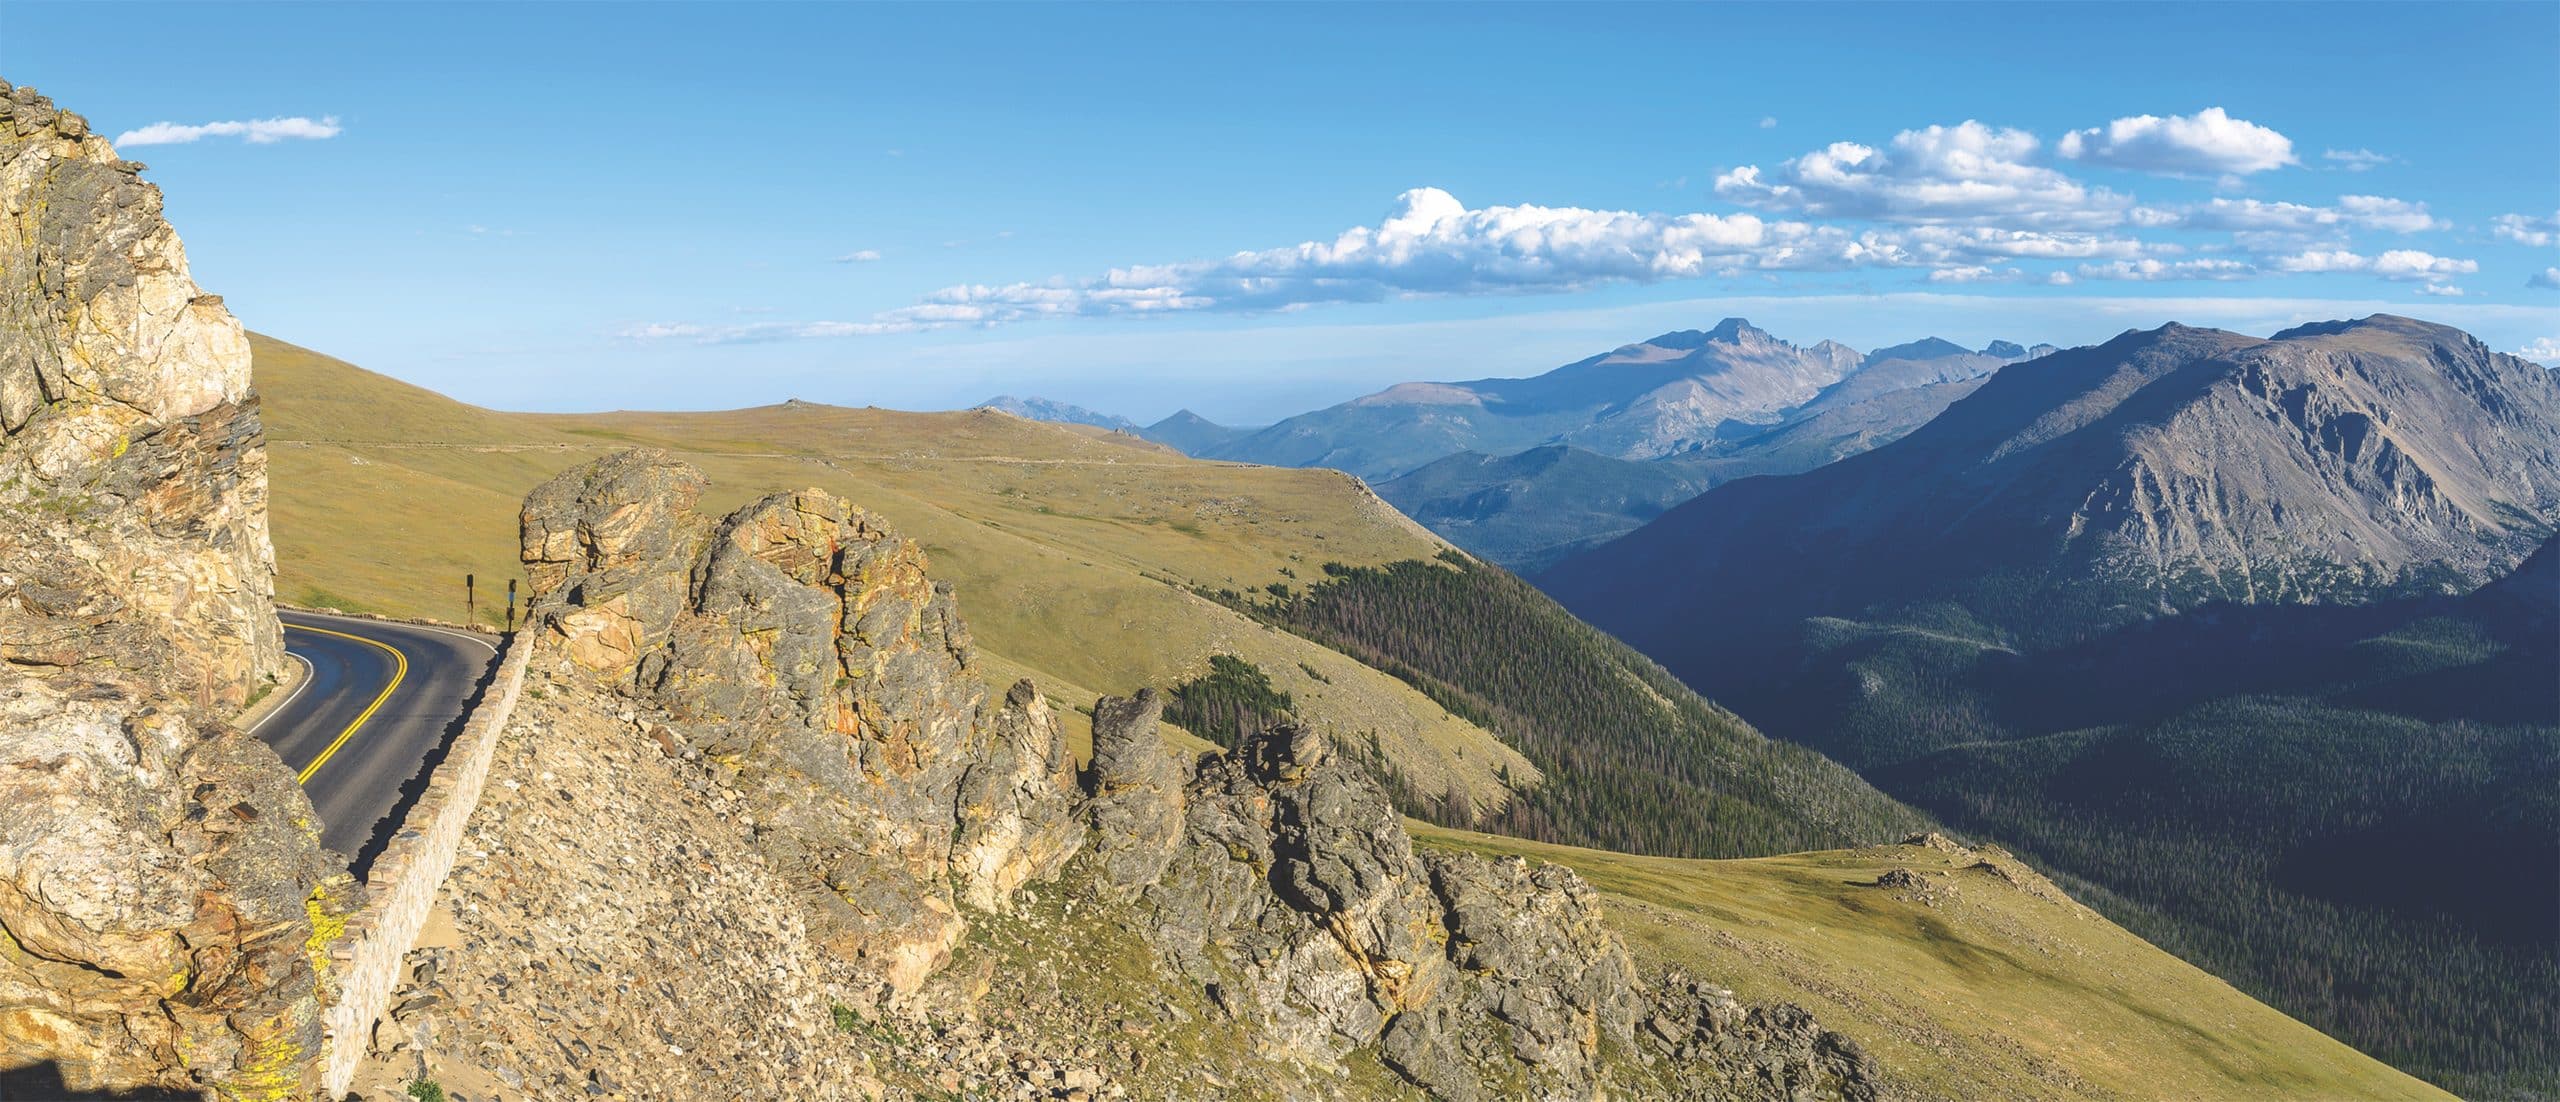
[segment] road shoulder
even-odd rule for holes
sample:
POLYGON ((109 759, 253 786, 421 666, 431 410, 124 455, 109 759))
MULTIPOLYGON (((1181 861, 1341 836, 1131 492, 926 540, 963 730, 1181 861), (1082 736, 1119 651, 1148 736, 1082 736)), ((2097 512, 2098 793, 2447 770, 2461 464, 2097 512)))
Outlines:
POLYGON ((232 725, 243 732, 254 733, 263 722, 280 710, 300 694, 310 678, 311 668, 308 660, 288 652, 284 666, 276 682, 233 718, 232 725))

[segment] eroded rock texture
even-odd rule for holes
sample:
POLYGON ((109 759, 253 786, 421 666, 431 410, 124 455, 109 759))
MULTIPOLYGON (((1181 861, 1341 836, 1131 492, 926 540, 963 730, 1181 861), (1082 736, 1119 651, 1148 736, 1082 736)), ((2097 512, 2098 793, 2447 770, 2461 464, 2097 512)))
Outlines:
POLYGON ((234 1097, 275 1097, 296 1089, 317 1047, 326 945, 354 890, 338 861, 320 849, 310 805, 273 753, 225 721, 281 668, 281 634, 271 606, 273 559, 265 522, 265 462, 244 334, 217 297, 199 293, 155 189, 80 118, 21 87, 0 96, 0 538, 0 1048, 0 1072, 85 1089, 203 1090, 234 1097))
POLYGON ((1176 972, 1205 987, 1217 1007, 1250 1024, 1262 1058, 1325 1067, 1372 1045, 1389 1068, 1440 1098, 1656 1096, 1699 1098, 1873 1098, 1879 1073, 1857 1045, 1789 1005, 1742 1010, 1729 996, 1682 983, 1645 984, 1586 882, 1569 869, 1509 858, 1417 851, 1382 789, 1358 766, 1329 756, 1326 741, 1310 730, 1281 726, 1249 739, 1233 752, 1201 759, 1186 791, 1187 819, 1163 875, 1144 897, 1153 942, 1176 972))
MULTIPOLYGON (((1114 1075, 1165 1076, 1128 1051, 1115 1066, 1084 1020, 1064 1029, 1013 987, 1057 974, 1054 959, 1015 960, 1026 975, 1002 975, 986 954, 920 991, 950 960, 971 915, 1015 910, 1019 890, 1040 881, 1047 911, 983 920, 1010 937, 1143 945, 1107 970, 1115 987, 1057 992, 1090 1014, 1119 1017, 1122 1038, 1186 1020, 1176 1003, 1203 1006, 1238 1044, 1188 1073, 1212 1087, 1241 1060, 1286 1096, 1331 1096, 1350 1066, 1370 1060, 1436 1097, 1869 1097, 1876 1076, 1857 1046, 1789 1007, 1746 1010, 1709 988, 1642 981, 1592 889, 1564 867, 1417 850, 1382 788, 1311 729, 1276 727, 1225 753, 1187 760, 1166 745, 1155 691, 1096 702, 1092 762, 1076 775, 1050 704, 1026 681, 989 700, 950 590, 931 581, 923 553, 872 515, 819 491, 771 495, 715 522, 692 515, 703 477, 660 454, 634 451, 565 473, 531 495, 523 517, 524 555, 534 584, 539 675, 583 699, 619 692, 628 703, 611 727, 646 733, 650 752, 703 771, 680 791, 578 793, 544 769, 524 789, 561 808, 623 799, 632 807, 703 804, 752 834, 760 888, 794 900, 802 958, 746 964, 747 946, 704 947, 761 974, 851 975, 886 991, 888 1013, 917 1013, 948 1045, 934 1080, 947 1092, 1015 1080, 1064 1052, 1114 1075), (965 1040, 941 1021, 1010 1020, 1003 1045, 965 1040)), ((590 884, 594 860, 554 851, 472 902, 489 929, 548 930, 552 882, 590 884)), ((571 1082, 635 1039, 601 1024, 548 1075, 571 1082)), ((485 999, 454 1014, 488 1037, 547 1029, 485 999)), ((737 998, 727 968, 710 967, 666 1000, 737 998)), ((902 1028, 869 1033, 889 1067, 914 1055, 902 1028)), ((623 762, 630 750, 570 740, 553 752, 623 762)), ((599 983, 651 966, 609 953, 599 983)), ((636 810, 596 829, 600 846, 629 832, 636 810)), ((630 838, 631 847, 666 851, 665 839, 630 838)))
POLYGON ((964 928, 958 901, 998 911, 1017 885, 1055 872, 1083 837, 1068 815, 1072 781, 1057 720, 1033 691, 988 701, 949 590, 927 578, 924 552, 871 515, 818 490, 768 496, 711 525, 689 511, 704 481, 698 471, 654 453, 629 452, 565 473, 530 496, 523 518, 524 548, 539 619, 572 662, 664 710, 690 743, 738 774, 738 786, 753 802, 767 859, 798 873, 812 938, 866 964, 894 989, 907 992, 945 962, 964 928))

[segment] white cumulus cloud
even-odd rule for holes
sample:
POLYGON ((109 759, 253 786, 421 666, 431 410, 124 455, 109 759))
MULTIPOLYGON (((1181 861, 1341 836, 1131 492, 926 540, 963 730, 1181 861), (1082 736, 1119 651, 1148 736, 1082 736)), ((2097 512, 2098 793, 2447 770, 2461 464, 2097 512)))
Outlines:
POLYGON ((2499 215, 2492 224, 2497 237, 2536 247, 2548 247, 2560 241, 2560 211, 2548 216, 2537 216, 2518 214, 2499 215))
POLYGON ((2529 288, 2560 290, 2560 267, 2546 267, 2528 278, 2526 285, 2529 288))
POLYGON ((2368 272, 2386 279, 2405 281, 2424 281, 2437 287, 2423 291, 2432 294, 2460 294, 2459 290, 2440 289, 2442 280, 2457 275, 2476 273, 2479 266, 2475 260, 2439 256, 2419 250, 2392 250, 2370 257, 2342 249, 2330 250, 2312 250, 2275 258, 2269 263, 2277 270, 2290 273, 2368 272))
POLYGON ((317 120, 301 116, 252 120, 220 121, 201 124, 181 124, 163 121, 122 133, 113 140, 117 146, 141 146, 190 143, 211 137, 237 137, 253 144, 269 144, 291 139, 312 140, 333 138, 342 132, 336 116, 327 116, 317 120))
POLYGON ((2372 271, 2386 279, 2435 281, 2453 275, 2476 273, 2480 265, 2474 260, 2436 256, 2428 252, 2406 249, 2385 251, 2373 260, 2372 271))
POLYGON ((1139 316, 1212 311, 1253 312, 1445 294, 1561 291, 1614 282, 1651 282, 1765 271, 1915 264, 1898 242, 1859 239, 1843 231, 1799 222, 1772 222, 1751 214, 1653 214, 1528 205, 1469 208, 1443 189, 1421 188, 1403 193, 1378 225, 1352 227, 1330 240, 1232 254, 1220 259, 1116 268, 1097 276, 1004 284, 963 284, 931 292, 914 305, 882 312, 868 321, 713 327, 650 324, 622 331, 627 338, 738 341, 905 332, 1071 316, 1139 316))
POLYGON ((2544 337, 2535 340, 2529 344, 2516 350, 2514 354, 2549 366, 2560 367, 2560 338, 2544 337))
POLYGON ((2056 147, 2065 158, 2155 174, 2206 176, 2251 174, 2298 163, 2290 139, 2273 129, 2230 116, 2222 107, 2211 107, 2190 116, 2139 115, 2115 119, 2104 126, 2067 133, 2056 147))
POLYGON ((2271 265, 2278 270, 2291 273, 2357 272, 2371 270, 2372 259, 2347 250, 2313 250, 2275 258, 2271 265))
POLYGON ((2040 143, 2031 132, 1972 122, 1902 131, 1883 149, 1842 141, 1766 169, 1746 164, 1717 177, 1715 193, 1748 206, 1818 216, 1920 224, 1957 223, 1996 224, 2027 228, 2097 228, 2121 223, 2131 199, 2103 188, 2091 188, 2052 168, 2032 163, 2040 143))

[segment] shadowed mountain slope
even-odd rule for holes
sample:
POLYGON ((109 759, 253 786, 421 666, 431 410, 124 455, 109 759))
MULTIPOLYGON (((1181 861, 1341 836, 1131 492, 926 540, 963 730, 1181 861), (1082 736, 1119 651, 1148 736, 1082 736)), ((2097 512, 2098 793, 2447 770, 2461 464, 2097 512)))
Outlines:
POLYGON ((1958 827, 1989 833, 2058 868, 2074 891, 2122 923, 2368 1050, 2472 1093, 2538 1095, 2560 1088, 2560 944, 2550 921, 2560 901, 2560 685, 2549 539, 2560 516, 2560 387, 2549 372, 2443 326, 2383 315, 2257 337, 2170 325, 2006 370, 1904 440, 1802 475, 1730 482, 1541 578, 1551 593, 1768 731, 1817 746, 1958 827))

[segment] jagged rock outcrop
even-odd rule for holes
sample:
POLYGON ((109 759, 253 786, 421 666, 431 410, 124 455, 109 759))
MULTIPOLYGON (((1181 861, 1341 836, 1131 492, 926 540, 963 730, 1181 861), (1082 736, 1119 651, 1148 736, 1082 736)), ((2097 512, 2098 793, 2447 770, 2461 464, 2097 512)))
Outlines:
POLYGON ((533 599, 556 593, 562 598, 542 619, 546 628, 559 637, 573 660, 590 669, 619 671, 636 663, 643 652, 661 645, 687 599, 685 567, 704 537, 693 510, 706 483, 700 472, 649 449, 619 453, 574 469, 539 485, 527 499, 521 517, 522 557, 533 599))
POLYGON ((1147 687, 1131 698, 1101 697, 1093 707, 1092 761, 1085 774, 1086 814, 1093 827, 1091 847, 1096 892, 1108 898, 1129 899, 1159 881, 1180 840, 1184 808, 1184 767, 1167 750, 1158 728, 1163 708, 1162 695, 1147 687))
POLYGON ((1231 753, 1202 760, 1188 785, 1186 822, 1172 863, 1147 897, 1156 946, 1181 973, 1202 984, 1227 1014, 1256 1022, 1265 1057, 1329 1065, 1353 1048, 1374 1042, 1393 1015, 1427 1003, 1448 981, 1453 970, 1435 942, 1445 936, 1425 871, 1382 793, 1355 766, 1326 756, 1321 738, 1300 728, 1281 728, 1250 740, 1231 753))
POLYGON ((662 708, 690 743, 735 772, 759 819, 758 839, 770 861, 797 873, 812 938, 865 964, 894 989, 907 992, 942 965, 964 929, 958 899, 999 910, 1013 887, 1052 872, 1071 855, 1082 834, 1065 813, 1072 789, 1057 721, 1034 693, 1017 692, 990 708, 949 589, 928 578, 923 551, 873 516, 818 490, 768 496, 711 525, 689 511, 704 481, 699 472, 654 453, 632 451, 567 472, 533 492, 523 515, 523 544, 538 624, 556 639, 571 662, 662 708))
POLYGON ((1075 852, 1085 836, 1083 821, 1075 819, 1072 803, 1057 796, 1075 784, 1075 773, 1055 711, 1027 678, 1012 684, 992 723, 986 756, 966 772, 958 797, 959 826, 951 860, 963 901, 983 911, 1008 910, 1014 892, 1028 882, 1053 875, 1075 852))
POLYGON ((278 1097, 296 1089, 317 1048, 327 945, 355 890, 340 862, 320 849, 311 807, 273 752, 226 722, 282 668, 281 630, 271 606, 273 557, 265 522, 265 463, 245 335, 216 296, 199 293, 154 187, 84 123, 28 89, 0 87, 0 467, 0 942, 0 1096, 13 1073, 77 1090, 204 1090, 230 1097, 278 1097))
POLYGON ((951 592, 930 579, 922 552, 869 514, 819 491, 771 495, 715 523, 690 514, 702 477, 662 456, 637 451, 567 472, 528 499, 522 533, 534 591, 535 695, 491 784, 499 820, 479 828, 447 894, 465 942, 433 951, 380 1044, 375 1083, 445 1072, 499 1098, 632 1089, 682 1093, 692 1082, 818 1098, 1002 1093, 1023 1097, 1159 1096, 1166 1087, 1284 1097, 1345 1097, 1344 1075, 1396 1075, 1438 1097, 1850 1097, 1874 1075, 1853 1046, 1780 1011, 1704 1017, 1693 991, 1655 999, 1585 883, 1564 867, 1418 850, 1378 782, 1309 728, 1276 728, 1189 762, 1167 745, 1156 691, 1096 702, 1092 762, 1075 775, 1051 704, 1026 680, 989 702, 951 592), (697 1005, 736 1016, 772 983, 780 1016, 742 1033, 622 1025, 697 1005), (633 874, 653 885, 628 892, 648 914, 585 918, 633 874), (660 1050, 691 1052, 715 1073, 669 1070, 660 1050), (526 1011, 512 992, 539 974, 545 998, 526 1011), (653 962, 679 942, 690 955, 673 968, 653 962), (714 861, 728 839, 752 852, 714 861))
POLYGON ((1313 731, 1285 726, 1263 732, 1227 754, 1202 758, 1188 787, 1187 821, 1172 864, 1143 900, 1154 944, 1175 971, 1204 986, 1215 1006, 1252 1026, 1262 1057, 1327 1068, 1353 1049, 1374 1046, 1388 1067, 1439 1098, 1596 1097, 1617 1089, 1692 1097, 1872 1098, 1880 1075, 1852 1040, 1820 1030, 1800 1009, 1782 1006, 1710 1015, 1690 985, 1648 990, 1588 885, 1564 866, 1416 850, 1381 788, 1354 764, 1329 757, 1324 740, 1313 731))

